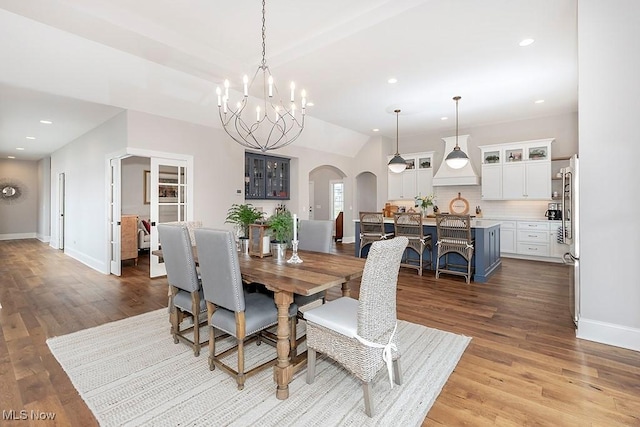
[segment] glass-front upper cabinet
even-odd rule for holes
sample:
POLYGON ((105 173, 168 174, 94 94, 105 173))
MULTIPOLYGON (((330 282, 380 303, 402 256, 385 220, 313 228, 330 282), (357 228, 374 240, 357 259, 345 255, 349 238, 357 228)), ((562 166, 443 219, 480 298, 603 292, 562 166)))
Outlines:
POLYGON ((290 199, 290 159, 251 153, 245 153, 245 199, 267 199, 286 200, 290 199))
POLYGON ((265 199, 265 184, 264 173, 266 160, 264 156, 246 153, 245 158, 245 199, 265 199))

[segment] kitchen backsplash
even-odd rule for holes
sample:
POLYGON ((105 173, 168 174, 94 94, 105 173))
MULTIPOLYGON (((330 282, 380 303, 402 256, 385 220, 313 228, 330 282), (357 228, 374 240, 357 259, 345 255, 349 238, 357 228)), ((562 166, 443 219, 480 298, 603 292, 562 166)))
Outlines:
MULTIPOLYGON (((542 220, 546 219, 544 214, 547 209, 547 201, 483 201, 481 197, 481 186, 453 186, 451 187, 438 187, 434 188, 434 194, 436 197, 436 204, 441 211, 445 212, 449 211, 449 204, 452 199, 457 198, 459 192, 461 197, 467 200, 469 204, 469 213, 475 216, 475 207, 480 206, 483 217, 492 218, 519 218, 534 219, 538 218, 542 220)), ((399 206, 403 206, 407 208, 414 206, 414 200, 410 200, 392 201, 391 203, 399 206)))

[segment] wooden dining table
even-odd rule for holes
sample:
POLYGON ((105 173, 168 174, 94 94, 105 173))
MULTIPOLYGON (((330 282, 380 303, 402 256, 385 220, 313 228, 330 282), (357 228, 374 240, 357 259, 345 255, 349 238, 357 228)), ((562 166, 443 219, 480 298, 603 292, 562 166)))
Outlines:
MULTIPOLYGON (((272 257, 259 258, 242 253, 238 253, 239 264, 242 277, 245 282, 255 282, 263 284, 270 290, 274 292, 275 303, 278 309, 277 338, 277 361, 274 367, 274 378, 277 384, 276 397, 281 400, 287 399, 289 395, 289 385, 294 374, 306 363, 306 354, 295 354, 291 357, 291 348, 289 324, 289 308, 293 300, 293 294, 306 295, 311 295, 319 293, 336 286, 341 286, 343 296, 350 296, 349 280, 361 278, 364 269, 365 259, 353 257, 346 257, 333 254, 307 251, 297 251, 302 263, 288 263, 284 261, 277 261, 272 257)), ((153 255, 162 257, 162 250, 152 251, 153 255)), ((197 264, 197 248, 194 246, 194 257, 197 264)))

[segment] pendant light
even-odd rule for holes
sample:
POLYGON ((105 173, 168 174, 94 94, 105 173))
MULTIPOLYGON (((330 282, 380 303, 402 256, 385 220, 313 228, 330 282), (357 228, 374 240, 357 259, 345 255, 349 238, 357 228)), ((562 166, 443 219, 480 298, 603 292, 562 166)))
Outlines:
POLYGON ((456 144, 452 152, 448 154, 445 160, 446 164, 450 167, 454 169, 460 169, 467 165, 469 161, 468 157, 460 148, 458 144, 458 102, 461 98, 460 96, 456 96, 452 98, 456 103, 456 144))
POLYGON ((407 165, 405 160, 400 156, 398 146, 399 141, 398 134, 398 118, 401 111, 400 109, 393 110, 396 114, 396 152, 393 158, 389 161, 388 166, 391 171, 395 173, 401 173, 406 169, 407 165))

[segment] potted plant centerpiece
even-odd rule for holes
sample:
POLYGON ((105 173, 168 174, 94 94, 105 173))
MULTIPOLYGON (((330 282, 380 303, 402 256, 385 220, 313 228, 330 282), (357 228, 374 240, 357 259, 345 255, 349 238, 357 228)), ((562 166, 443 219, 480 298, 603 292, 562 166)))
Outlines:
POLYGON ((293 220, 290 212, 285 210, 280 210, 268 219, 267 223, 269 226, 269 232, 272 236, 271 247, 273 256, 277 261, 281 261, 285 260, 287 245, 292 236, 293 228, 293 220))
POLYGON ((413 199, 415 199, 415 207, 420 207, 421 211, 422 211, 423 217, 427 217, 428 213, 428 209, 430 206, 433 207, 435 203, 435 197, 432 193, 431 195, 425 196, 417 196, 413 199))
POLYGON ((248 253, 248 248, 249 226, 259 220, 263 219, 264 213, 258 210, 257 208, 250 204, 233 204, 228 210, 225 222, 235 224, 237 233, 239 240, 241 249, 243 253, 248 253))

